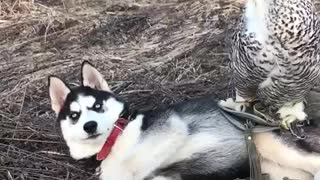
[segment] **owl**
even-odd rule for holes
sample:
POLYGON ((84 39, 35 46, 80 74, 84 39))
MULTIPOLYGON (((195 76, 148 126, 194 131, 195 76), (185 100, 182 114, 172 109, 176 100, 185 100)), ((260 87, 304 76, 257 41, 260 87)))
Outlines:
POLYGON ((278 118, 274 120, 279 122, 286 129, 290 129, 292 122, 305 121, 307 118, 304 101, 305 97, 312 87, 319 81, 320 39, 320 26, 315 6, 311 0, 247 0, 245 10, 240 22, 236 28, 235 32, 232 36, 231 45, 229 54, 230 62, 229 66, 232 73, 232 79, 236 94, 235 100, 230 98, 225 101, 220 101, 220 105, 232 108, 237 111, 245 111, 250 106, 250 102, 258 100, 266 108, 268 113, 276 114, 278 118))

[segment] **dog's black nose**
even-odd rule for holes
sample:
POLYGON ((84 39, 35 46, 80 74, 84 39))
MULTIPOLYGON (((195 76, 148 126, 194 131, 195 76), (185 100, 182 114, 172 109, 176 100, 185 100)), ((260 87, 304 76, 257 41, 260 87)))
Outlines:
POLYGON ((92 134, 96 132, 97 128, 97 123, 94 121, 90 121, 86 123, 85 122, 83 129, 84 127, 84 129, 88 134, 92 134))

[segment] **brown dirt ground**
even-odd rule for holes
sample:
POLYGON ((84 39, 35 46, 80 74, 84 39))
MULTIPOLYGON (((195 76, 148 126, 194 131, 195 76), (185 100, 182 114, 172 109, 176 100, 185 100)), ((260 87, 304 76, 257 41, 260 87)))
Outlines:
POLYGON ((59 136, 59 129, 56 125, 55 116, 50 108, 47 87, 47 76, 52 74, 57 75, 75 84, 79 84, 80 65, 83 60, 90 60, 103 73, 115 92, 121 95, 136 108, 150 108, 208 94, 221 98, 226 95, 228 75, 226 69, 227 58, 225 40, 236 21, 242 6, 242 0, 204 0, 200 1, 188 0, 127 0, 119 2, 110 0, 83 0, 79 1, 71 0, 1 0, 0 5, 0 179, 97 179, 93 174, 93 169, 85 169, 84 161, 76 162, 69 157, 66 145, 59 136))

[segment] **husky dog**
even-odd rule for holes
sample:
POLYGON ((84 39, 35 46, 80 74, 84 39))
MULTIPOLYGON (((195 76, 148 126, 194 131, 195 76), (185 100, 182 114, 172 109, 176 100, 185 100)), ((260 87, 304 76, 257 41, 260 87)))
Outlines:
POLYGON ((141 112, 137 111, 131 111, 126 103, 111 91, 107 83, 99 72, 89 63, 85 61, 82 65, 82 85, 71 90, 62 80, 54 76, 49 76, 49 86, 52 108, 56 113, 61 126, 62 134, 70 150, 71 157, 78 159, 88 158, 97 154, 103 154, 111 148, 111 151, 99 157, 102 161, 100 179, 105 180, 158 180, 213 179, 229 180, 248 176, 247 150, 242 132, 223 119, 214 99, 206 98, 190 101, 159 109, 141 112), (120 135, 108 141, 109 136, 114 136, 114 129, 124 128, 120 135), (126 127, 114 127, 117 122, 124 119, 128 120, 126 127), (110 147, 105 149, 108 143, 110 147))
MULTIPOLYGON (((75 159, 84 159, 96 156, 101 162, 100 180, 106 180, 231 180, 237 178, 249 177, 248 156, 243 132, 230 123, 221 112, 215 99, 209 98, 196 99, 153 110, 143 111, 132 111, 126 102, 112 92, 103 77, 90 63, 85 61, 82 65, 82 85, 72 89, 56 76, 49 76, 49 90, 52 109, 56 114, 61 128, 62 134, 69 148, 71 156, 75 159)), ((311 180, 317 171, 320 171, 320 141, 316 142, 316 133, 320 134, 315 128, 310 128, 307 133, 312 139, 295 141, 290 134, 280 134, 278 132, 257 133, 254 138, 258 151, 262 158, 262 171, 269 174, 272 180, 281 180, 285 177, 303 180, 311 180)))

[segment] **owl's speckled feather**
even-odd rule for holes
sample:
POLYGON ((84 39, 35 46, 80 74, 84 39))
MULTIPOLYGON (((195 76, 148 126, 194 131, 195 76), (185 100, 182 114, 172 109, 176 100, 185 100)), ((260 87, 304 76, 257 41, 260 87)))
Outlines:
POLYGON ((247 0, 246 10, 241 22, 232 38, 232 43, 230 55, 230 67, 233 72, 233 79, 237 94, 246 100, 259 99, 267 106, 274 110, 278 109, 288 103, 295 103, 303 101, 304 97, 319 79, 320 43, 320 25, 315 8, 311 0, 247 0))

